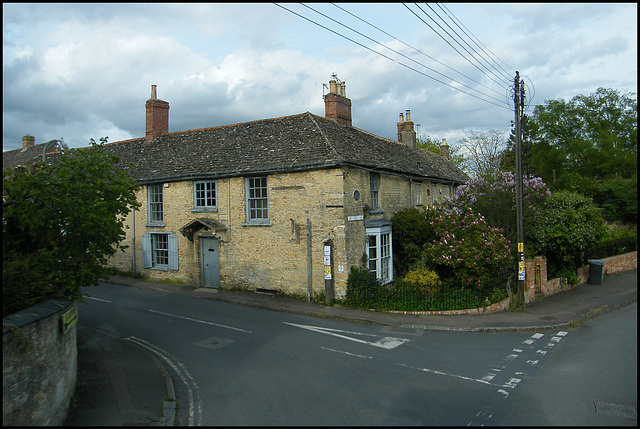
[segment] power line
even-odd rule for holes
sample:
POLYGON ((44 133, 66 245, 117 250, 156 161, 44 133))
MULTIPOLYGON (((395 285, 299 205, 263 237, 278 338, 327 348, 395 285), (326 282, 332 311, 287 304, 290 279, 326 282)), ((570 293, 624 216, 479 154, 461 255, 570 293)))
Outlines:
POLYGON ((494 100, 501 101, 487 94, 485 94, 469 86, 459 82, 454 79, 435 70, 391 48, 386 45, 375 40, 368 36, 318 11, 303 3, 302 5, 328 19, 362 36, 376 44, 380 45, 405 58, 423 67, 424 67, 441 76, 451 80, 455 83, 459 84, 473 91, 475 91, 485 96, 494 100))
POLYGON ((499 94, 499 92, 494 89, 489 87, 482 83, 447 65, 443 63, 435 58, 430 56, 419 49, 408 44, 403 41, 397 37, 383 30, 363 19, 357 16, 345 9, 333 3, 331 4, 357 19, 374 28, 386 35, 390 37, 408 47, 432 60, 438 63, 452 71, 468 79, 475 83, 488 89, 499 94))
MULTIPOLYGON (((375 50, 344 35, 321 24, 294 11, 276 3, 273 3, 277 6, 324 29, 331 32, 360 46, 389 60, 420 74, 435 81, 453 89, 471 96, 477 99, 502 108, 508 108, 501 104, 497 104, 477 96, 431 76, 396 60, 375 50)), ((386 47, 385 45, 374 41, 376 43, 386 47)), ((419 63, 417 63, 426 68, 429 68, 419 63)), ((476 90, 473 90, 479 93, 485 95, 476 90)))
MULTIPOLYGON (((433 31, 439 36, 453 49, 463 58, 476 68, 491 80, 500 85, 503 85, 503 82, 498 82, 491 76, 487 74, 463 54, 445 38, 435 29, 428 23, 412 10, 405 4, 403 3, 404 6, 433 31)), ((416 4, 417 7, 430 19, 435 23, 442 28, 440 25, 419 6, 416 4)), ((468 53, 471 55, 473 55, 456 40, 453 40, 457 43, 468 53)), ((446 30, 442 29, 447 33, 446 30)))
MULTIPOLYGON (((487 59, 458 34, 458 32, 449 25, 446 20, 441 17, 429 4, 426 4, 436 15, 446 26, 476 54, 484 61, 486 62, 488 66, 500 73, 500 70, 496 69, 487 59)), ((506 76, 501 76, 506 82, 510 82, 510 78, 507 74, 506 76)), ((492 73, 496 73, 492 71, 492 73)), ((500 76, 495 75, 498 77, 500 76)))
MULTIPOLYGON (((455 22, 458 26, 471 40, 484 50, 485 49, 501 62, 509 69, 514 69, 508 65, 498 57, 490 50, 474 35, 473 35, 447 7, 438 3, 438 5, 441 9, 446 10, 445 15, 447 12, 455 18, 456 22, 455 22), (471 34, 472 38, 465 32, 466 29, 471 34)), ((508 76, 509 72, 500 66, 496 63, 508 76)))

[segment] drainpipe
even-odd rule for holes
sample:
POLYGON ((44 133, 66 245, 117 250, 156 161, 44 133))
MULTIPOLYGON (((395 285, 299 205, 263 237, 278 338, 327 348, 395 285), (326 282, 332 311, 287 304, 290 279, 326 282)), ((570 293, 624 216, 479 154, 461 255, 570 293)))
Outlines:
POLYGON ((132 206, 132 273, 134 277, 136 274, 136 258, 135 247, 136 249, 135 242, 135 210, 132 206))

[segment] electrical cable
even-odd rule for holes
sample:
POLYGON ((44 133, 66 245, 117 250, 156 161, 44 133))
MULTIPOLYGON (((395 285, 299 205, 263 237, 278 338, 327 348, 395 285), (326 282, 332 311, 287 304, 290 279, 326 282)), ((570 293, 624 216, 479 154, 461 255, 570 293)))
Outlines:
MULTIPOLYGON (((404 3, 402 4, 420 20, 439 36, 453 49, 464 59, 469 62, 473 66, 477 68, 477 69, 491 80, 500 85, 503 85, 503 82, 499 82, 495 80, 491 76, 487 74, 457 49, 447 40, 435 29, 428 23, 412 10, 404 3)), ((426 13, 421 7, 416 4, 417 7, 428 17, 435 22, 435 20, 426 13)), ((462 48, 466 50, 460 43, 456 41, 462 48)), ((470 54, 468 50, 466 51, 470 54)))
MULTIPOLYGON (((441 9, 443 8, 453 16, 457 22, 456 25, 457 25, 467 34, 465 31, 466 29, 473 37, 475 43, 481 45, 481 49, 485 49, 506 66, 510 71, 514 69, 511 67, 498 57, 481 42, 476 36, 471 33, 453 13, 445 5, 441 6, 439 3, 438 5, 441 9)), ((500 68, 509 76, 509 71, 504 69, 501 65, 500 68)))
MULTIPOLYGON (((279 4, 273 3, 277 6, 285 10, 330 32, 354 43, 393 62, 395 62, 409 69, 435 81, 451 88, 498 107, 505 108, 505 106, 491 102, 447 83, 440 80, 398 61, 348 37, 317 22, 298 13, 279 4)), ((428 67, 421 64, 423 67, 428 68, 428 67)), ((378 42, 374 42, 379 44, 378 42)))
POLYGON ((306 7, 311 10, 332 21, 356 33, 377 44, 382 46, 403 57, 419 65, 424 67, 433 72, 441 76, 451 80, 456 83, 479 93, 489 98, 499 101, 501 101, 487 94, 485 94, 465 84, 459 82, 454 79, 435 70, 399 52, 394 49, 387 46, 383 43, 381 43, 336 20, 314 9, 307 5, 301 3, 301 5, 306 7))
MULTIPOLYGON (((433 9, 429 4, 426 4, 436 15, 455 35, 461 40, 476 54, 491 68, 495 68, 487 59, 458 34, 458 32, 449 25, 446 20, 442 18, 438 12, 433 9)), ((508 82, 511 78, 508 76, 499 76, 493 71, 490 72, 496 76, 496 77, 500 77, 504 79, 508 82)), ((494 69, 499 73, 502 73, 498 69, 494 69)))
POLYGON ((445 67, 454 72, 479 85, 499 94, 499 92, 472 78, 440 61, 417 48, 408 44, 397 37, 392 35, 385 31, 352 13, 340 6, 335 4, 336 3, 331 3, 332 5, 357 19, 372 27, 386 35, 408 47, 445 67))

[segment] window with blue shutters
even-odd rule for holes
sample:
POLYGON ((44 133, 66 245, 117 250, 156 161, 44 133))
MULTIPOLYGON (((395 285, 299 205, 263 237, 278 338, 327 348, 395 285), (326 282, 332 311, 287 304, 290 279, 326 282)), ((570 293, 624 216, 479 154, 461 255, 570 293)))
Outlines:
POLYGON ((168 233, 149 233, 142 236, 142 246, 143 268, 148 268, 152 269, 178 271, 178 236, 168 233))

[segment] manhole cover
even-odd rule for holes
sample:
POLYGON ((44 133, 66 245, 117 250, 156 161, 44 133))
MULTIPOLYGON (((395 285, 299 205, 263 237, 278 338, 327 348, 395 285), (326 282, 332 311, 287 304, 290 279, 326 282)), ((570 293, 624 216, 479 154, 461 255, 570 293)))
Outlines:
POLYGON ((602 414, 615 416, 633 420, 637 420, 637 409, 633 406, 618 404, 609 403, 600 401, 594 401, 595 410, 597 414, 602 414))
POLYGON ((556 320, 556 318, 554 317, 548 316, 546 316, 539 319, 544 320, 548 320, 546 321, 556 320))
POLYGON ((223 338, 215 337, 211 337, 205 339, 198 342, 193 343, 194 345, 205 348, 215 350, 223 347, 234 342, 233 340, 223 338))

